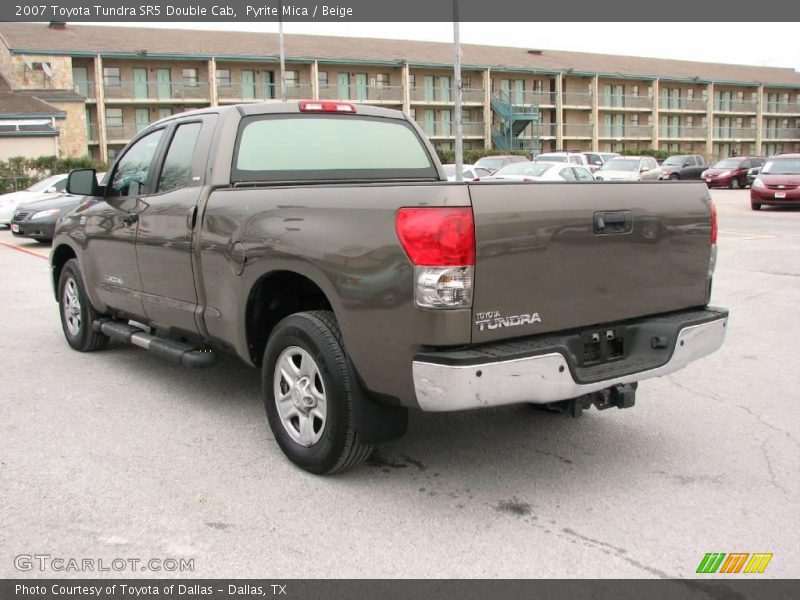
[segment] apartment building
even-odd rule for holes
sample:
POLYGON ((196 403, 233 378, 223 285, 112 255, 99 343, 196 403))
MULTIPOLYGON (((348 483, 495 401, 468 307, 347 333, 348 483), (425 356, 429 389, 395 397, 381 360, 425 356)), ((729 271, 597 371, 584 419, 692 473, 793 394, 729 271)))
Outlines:
MULTIPOLYGON (((440 43, 300 35, 286 35, 286 71, 281 78, 277 34, 32 23, 0 23, 0 73, 10 94, 23 94, 53 107, 49 132, 61 141, 54 146, 62 156, 90 155, 102 160, 112 160, 130 138, 153 121, 184 110, 235 103, 279 100, 283 78, 288 99, 335 99, 379 105, 408 112, 438 147, 451 148, 455 140, 454 108, 457 89, 452 70, 452 45, 440 43)), ((464 45, 462 75, 464 148, 522 149, 537 152, 558 149, 616 151, 649 148, 700 154, 710 157, 800 151, 800 73, 791 69, 706 63, 533 49, 464 45)), ((37 116, 18 111, 12 114, 16 122, 37 116)), ((0 97, 0 132, 7 114, 0 97)))

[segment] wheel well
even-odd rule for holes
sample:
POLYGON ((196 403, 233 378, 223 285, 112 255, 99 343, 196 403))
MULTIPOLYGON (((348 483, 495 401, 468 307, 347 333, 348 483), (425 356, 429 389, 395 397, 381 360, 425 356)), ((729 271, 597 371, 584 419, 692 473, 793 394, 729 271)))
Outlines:
POLYGON ((330 303, 322 290, 312 281, 306 277, 293 272, 281 271, 268 274, 258 280, 249 294, 246 315, 246 326, 248 345, 251 357, 255 364, 260 364, 269 335, 278 322, 293 313, 309 310, 332 310, 330 303))
POLYGON ((63 267, 67 261, 77 256, 71 247, 62 244, 55 249, 52 254, 52 267, 53 287, 57 301, 59 292, 58 288, 58 284, 63 267))

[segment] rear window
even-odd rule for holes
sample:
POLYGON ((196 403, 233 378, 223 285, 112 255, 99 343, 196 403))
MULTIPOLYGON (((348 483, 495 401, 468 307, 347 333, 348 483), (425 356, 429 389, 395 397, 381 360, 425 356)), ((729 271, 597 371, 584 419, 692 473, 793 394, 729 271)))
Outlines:
POLYGON ((261 115, 244 119, 240 127, 233 167, 233 182, 289 181, 298 180, 411 179, 438 179, 437 171, 416 132, 405 121, 385 118, 303 114, 299 115, 261 115))
POLYGON ((540 154, 535 157, 535 161, 556 162, 567 162, 567 156, 563 154, 540 154))

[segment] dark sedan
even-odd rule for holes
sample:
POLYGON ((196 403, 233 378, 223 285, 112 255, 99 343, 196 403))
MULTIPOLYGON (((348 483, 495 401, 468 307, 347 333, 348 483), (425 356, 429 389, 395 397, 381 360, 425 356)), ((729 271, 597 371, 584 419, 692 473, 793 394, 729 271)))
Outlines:
MULTIPOLYGON (((74 209, 84 200, 84 196, 61 193, 57 197, 21 204, 16 208, 11 223, 11 231, 14 236, 31 238, 42 243, 48 243, 52 241, 56 224, 61 217, 74 209)), ((104 172, 97 175, 98 180, 102 179, 104 172)))

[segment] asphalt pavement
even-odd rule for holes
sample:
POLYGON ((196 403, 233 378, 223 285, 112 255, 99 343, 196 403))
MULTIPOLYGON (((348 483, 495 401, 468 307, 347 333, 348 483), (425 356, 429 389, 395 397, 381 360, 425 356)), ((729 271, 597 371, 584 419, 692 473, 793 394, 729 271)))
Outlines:
POLYGON ((800 215, 800 209, 749 210, 748 191, 714 191, 719 213, 719 256, 711 303, 731 309, 727 340, 721 351, 667 377, 641 383, 635 408, 587 411, 579 420, 522 406, 452 414, 412 414, 407 436, 380 448, 369 464, 341 476, 320 478, 296 469, 283 457, 266 425, 257 372, 229 357, 211 370, 192 371, 168 364, 138 348, 120 345, 88 355, 72 351, 64 341, 48 277, 47 248, 0 231, 0 328, 3 378, 0 412, 0 577, 116 576, 267 577, 503 577, 658 578, 691 577, 707 552, 766 552, 774 555, 762 577, 799 577, 800 399, 800 215), (37 554, 67 559, 193 560, 193 572, 126 569, 101 572, 19 571, 14 557, 37 554))

